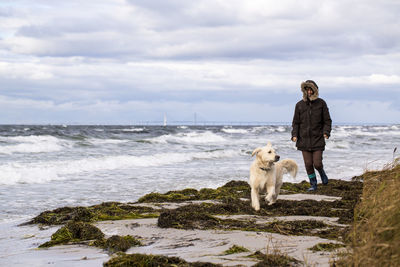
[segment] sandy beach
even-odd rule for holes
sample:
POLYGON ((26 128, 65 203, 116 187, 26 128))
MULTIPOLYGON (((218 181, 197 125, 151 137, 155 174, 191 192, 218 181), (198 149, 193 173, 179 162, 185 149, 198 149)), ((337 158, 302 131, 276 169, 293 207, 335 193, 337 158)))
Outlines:
POLYGON ((343 233, 348 227, 348 219, 333 214, 343 214, 340 210, 345 210, 343 195, 349 190, 359 187, 359 183, 333 180, 329 186, 323 188, 316 194, 302 192, 307 185, 306 181, 298 184, 285 183, 276 204, 268 206, 263 203, 260 212, 254 212, 250 207, 248 187, 247 182, 233 181, 217 189, 171 191, 164 194, 154 193, 145 196, 134 203, 105 203, 90 207, 68 207, 45 212, 30 221, 28 225, 19 226, 25 233, 25 242, 34 242, 26 253, 4 257, 0 260, 16 266, 29 264, 35 266, 51 265, 56 266, 100 266, 112 259, 132 254, 159 255, 167 257, 178 257, 188 263, 200 262, 212 266, 253 266, 262 260, 254 255, 280 255, 293 260, 289 266, 328 266, 333 262, 343 240, 343 233), (46 248, 38 248, 50 240, 54 241, 56 233, 65 228, 65 223, 71 220, 81 224, 90 225, 99 229, 104 237, 95 241, 84 238, 80 240, 75 239, 65 240, 58 244, 53 244, 46 248), (140 240, 140 245, 132 246, 125 250, 125 254, 120 254, 114 249, 100 245, 113 236, 130 236, 140 240), (97 209, 107 207, 105 212, 114 216, 112 220, 93 218, 97 209), (310 250, 322 244, 338 244, 339 248, 319 251, 310 250), (207 191, 209 199, 199 199, 201 194, 207 191), (245 251, 228 251, 237 246, 245 251), (140 214, 139 218, 130 218, 134 209, 136 217, 140 214), (173 196, 176 200, 168 201, 173 196), (199 216, 207 213, 206 217, 199 216), (124 213, 128 209, 130 213, 124 213))

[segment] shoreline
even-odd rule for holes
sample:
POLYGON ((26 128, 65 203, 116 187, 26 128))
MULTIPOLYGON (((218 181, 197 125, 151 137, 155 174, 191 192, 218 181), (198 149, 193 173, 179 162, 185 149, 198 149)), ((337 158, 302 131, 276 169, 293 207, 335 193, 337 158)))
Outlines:
MULTIPOLYGON (((134 203, 105 203, 88 207, 67 207, 45 212, 33 219, 27 229, 42 228, 42 237, 36 247, 49 240, 51 235, 63 227, 67 221, 85 221, 98 228, 105 236, 105 240, 115 235, 122 236, 131 236, 141 241, 142 246, 134 246, 126 250, 124 255, 135 253, 161 255, 171 257, 179 257, 188 262, 208 262, 216 265, 231 266, 252 266, 261 261, 260 257, 254 257, 256 253, 279 255, 299 261, 292 266, 310 265, 321 266, 329 266, 338 250, 324 251, 311 251, 310 248, 324 244, 343 244, 342 230, 348 228, 349 214, 342 213, 347 202, 343 198, 356 188, 360 189, 360 182, 354 181, 331 180, 329 187, 322 187, 316 194, 304 192, 309 183, 304 181, 300 183, 285 183, 276 205, 268 206, 263 203, 259 212, 254 211, 250 208, 248 183, 241 181, 232 181, 216 189, 205 188, 200 190, 188 189, 177 191, 170 191, 164 194, 156 193, 147 194, 134 203), (225 254, 234 246, 244 248, 248 252, 225 254), (46 226, 45 218, 50 220, 46 224, 55 226, 46 226), (206 217, 195 217, 199 214, 206 217), (326 207, 332 208, 332 213, 326 207), (124 209, 130 212, 125 213, 124 209)), ((91 247, 90 241, 80 240, 70 240, 50 248, 40 249, 32 248, 26 256, 33 257, 36 261, 49 260, 58 266, 80 264, 87 266, 98 266, 120 254, 110 252, 110 248, 91 247)))

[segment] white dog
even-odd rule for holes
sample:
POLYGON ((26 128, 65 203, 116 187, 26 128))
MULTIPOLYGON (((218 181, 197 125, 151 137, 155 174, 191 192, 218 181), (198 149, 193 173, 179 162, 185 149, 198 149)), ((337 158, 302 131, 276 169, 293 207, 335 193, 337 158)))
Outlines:
POLYGON ((257 148, 252 152, 252 156, 257 155, 250 168, 250 177, 249 182, 251 189, 251 205, 256 210, 260 210, 259 193, 267 192, 265 200, 270 205, 275 203, 279 194, 283 182, 282 179, 284 173, 290 173, 293 178, 296 178, 298 167, 295 161, 290 159, 285 159, 279 162, 280 156, 276 154, 270 142, 266 146, 257 148))

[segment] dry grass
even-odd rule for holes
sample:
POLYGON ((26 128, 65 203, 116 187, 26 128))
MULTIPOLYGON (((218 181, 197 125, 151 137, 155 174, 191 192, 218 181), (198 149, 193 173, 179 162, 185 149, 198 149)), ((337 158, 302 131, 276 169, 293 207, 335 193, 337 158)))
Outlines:
POLYGON ((356 207, 354 214, 354 222, 352 230, 349 236, 349 242, 352 252, 334 263, 339 266, 400 266, 400 163, 399 158, 382 171, 365 172, 362 177, 364 183, 362 199, 356 207))

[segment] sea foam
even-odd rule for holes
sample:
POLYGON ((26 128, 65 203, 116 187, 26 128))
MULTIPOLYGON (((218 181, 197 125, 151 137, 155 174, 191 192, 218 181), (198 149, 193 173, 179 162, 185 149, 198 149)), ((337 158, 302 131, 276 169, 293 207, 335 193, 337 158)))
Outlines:
POLYGON ((0 141, 6 145, 0 145, 0 154, 27 153, 37 153, 52 152, 59 151, 67 147, 71 147, 71 143, 65 140, 62 140, 55 137, 46 135, 42 136, 35 136, 30 136, 5 137, 0 137, 0 141))
POLYGON ((115 139, 104 139, 96 138, 92 138, 88 140, 91 143, 95 145, 112 144, 119 144, 128 142, 131 140, 115 139))
POLYGON ((245 129, 241 129, 227 128, 222 128, 221 131, 226 133, 233 134, 245 134, 249 132, 249 131, 245 129))
POLYGON ((9 185, 20 183, 45 183, 54 180, 64 180, 67 176, 72 174, 76 175, 86 173, 119 169, 128 169, 138 167, 154 167, 181 163, 198 160, 202 160, 222 158, 230 158, 240 155, 241 151, 231 150, 218 150, 214 151, 210 151, 186 153, 158 153, 153 155, 139 156, 122 155, 120 156, 110 156, 95 158, 86 158, 77 160, 61 161, 51 161, 25 164, 21 163, 11 163, 0 165, 0 184, 9 185))
POLYGON ((120 131, 127 132, 141 132, 145 130, 144 128, 125 128, 127 129, 123 129, 120 131))
POLYGON ((223 137, 216 134, 210 131, 206 131, 204 132, 193 132, 185 133, 171 134, 163 135, 158 137, 147 139, 147 140, 151 142, 162 143, 175 143, 196 144, 219 143, 224 143, 228 141, 223 137))

